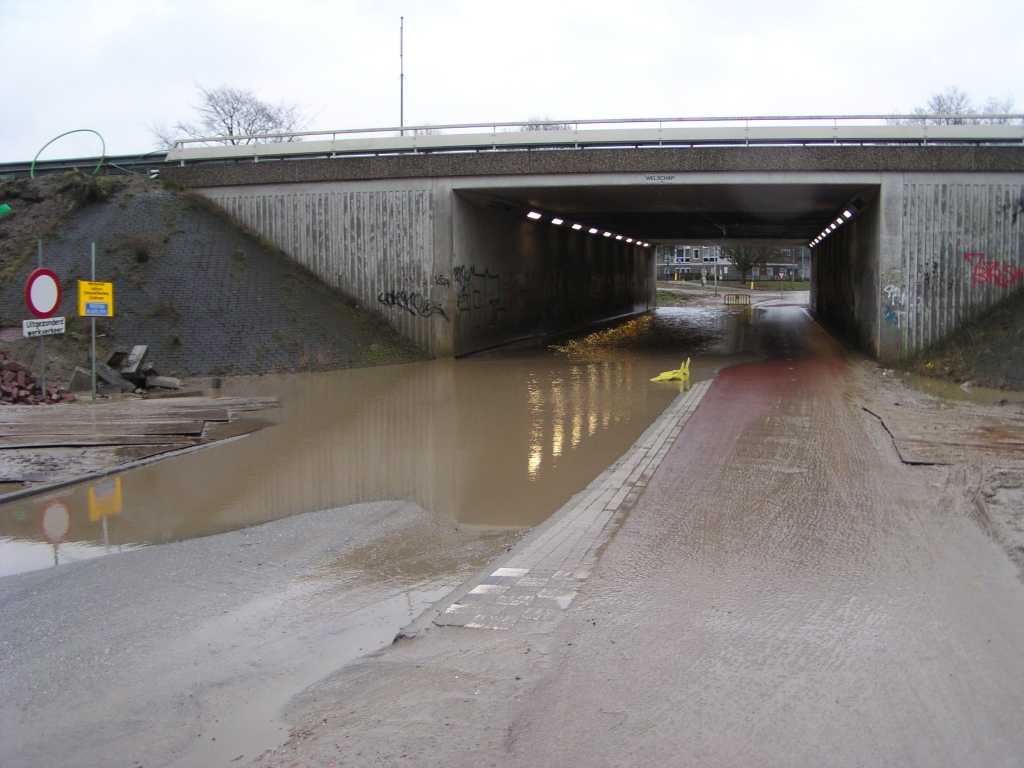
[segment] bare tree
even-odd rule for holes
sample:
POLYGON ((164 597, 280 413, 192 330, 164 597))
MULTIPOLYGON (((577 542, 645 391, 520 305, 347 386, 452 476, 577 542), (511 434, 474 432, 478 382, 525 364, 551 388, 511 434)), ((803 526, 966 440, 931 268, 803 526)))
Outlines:
MULTIPOLYGON (((991 96, 986 102, 982 110, 982 115, 1003 115, 1012 113, 1014 106, 1014 99, 1010 95, 1001 100, 991 96)), ((996 124, 1008 124, 1010 120, 1004 117, 996 117, 992 118, 984 119, 981 121, 996 124)))
POLYGON ((1006 118, 985 116, 1007 114, 1013 109, 1014 99, 1009 96, 1001 100, 991 96, 979 112, 968 95, 955 86, 950 86, 944 92, 933 94, 928 100, 925 107, 917 107, 912 111, 917 117, 906 120, 892 119, 887 122, 894 124, 901 124, 937 125, 941 124, 956 125, 990 123, 1006 124, 1010 121, 1006 118))
POLYGON ((271 104, 260 99, 253 91, 222 85, 211 89, 198 86, 200 99, 198 104, 191 105, 197 114, 196 122, 179 122, 169 128, 163 124, 152 125, 150 129, 160 147, 170 147, 175 139, 184 137, 193 138, 218 137, 208 143, 221 144, 242 144, 299 140, 293 137, 251 138, 257 135, 298 132, 306 127, 309 122, 298 105, 285 103, 271 104))
POLYGON ((528 118, 528 123, 517 128, 518 131, 564 131, 573 130, 574 126, 568 123, 564 123, 552 122, 550 118, 546 116, 542 117, 536 117, 532 116, 528 118))
POLYGON ((442 134, 442 130, 434 127, 427 120, 421 127, 406 131, 406 133, 414 136, 437 135, 442 134))
POLYGON ((728 246, 723 249, 731 261, 741 272, 741 282, 746 282, 749 271, 755 267, 764 265, 777 255, 778 249, 772 246, 728 246))

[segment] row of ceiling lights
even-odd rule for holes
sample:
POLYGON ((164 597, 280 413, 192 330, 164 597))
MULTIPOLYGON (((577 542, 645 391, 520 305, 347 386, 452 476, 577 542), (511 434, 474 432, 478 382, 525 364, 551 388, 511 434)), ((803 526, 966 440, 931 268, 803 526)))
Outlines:
MULTIPOLYGON (((609 231, 603 231, 597 228, 590 227, 587 232, 592 235, 600 235, 620 241, 628 243, 635 243, 643 247, 647 248, 651 247, 649 243, 636 240, 615 234, 609 231)), ((538 211, 530 211, 526 217, 532 220, 539 220, 543 218, 543 214, 538 211)), ((551 222, 553 225, 560 226, 566 223, 563 218, 556 217, 552 217, 551 222)), ((584 229, 585 225, 578 223, 572 223, 571 228, 578 231, 584 229)))
POLYGON ((809 243, 809 247, 813 248, 848 220, 852 218, 854 214, 851 210, 847 209, 834 221, 830 223, 816 238, 809 243))

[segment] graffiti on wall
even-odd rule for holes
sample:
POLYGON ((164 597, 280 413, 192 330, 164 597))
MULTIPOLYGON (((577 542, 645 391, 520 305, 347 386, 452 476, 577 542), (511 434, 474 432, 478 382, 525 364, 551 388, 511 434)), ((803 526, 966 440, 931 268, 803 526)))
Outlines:
POLYGON ((884 287, 882 292, 885 297, 885 305, 883 309, 883 317, 886 324, 892 326, 900 326, 900 319, 904 312, 901 308, 906 306, 907 300, 907 295, 905 291, 901 286, 894 284, 889 284, 884 287))
POLYGON ((507 314, 506 299, 507 287, 499 275, 490 273, 489 267, 478 273, 476 266, 456 266, 453 271, 456 299, 455 305, 459 314, 470 314, 476 311, 483 310, 485 322, 491 325, 497 325, 500 318, 507 314))
POLYGON ((402 310, 414 316, 427 317, 434 315, 439 315, 448 320, 447 316, 442 307, 417 292, 409 293, 405 291, 390 290, 377 294, 378 302, 390 308, 402 310))
POLYGON ((1007 264, 992 260, 986 260, 984 253, 965 253, 964 258, 972 267, 972 288, 982 285, 994 285, 998 287, 1007 287, 1019 282, 1024 282, 1024 270, 1015 265, 1007 264))

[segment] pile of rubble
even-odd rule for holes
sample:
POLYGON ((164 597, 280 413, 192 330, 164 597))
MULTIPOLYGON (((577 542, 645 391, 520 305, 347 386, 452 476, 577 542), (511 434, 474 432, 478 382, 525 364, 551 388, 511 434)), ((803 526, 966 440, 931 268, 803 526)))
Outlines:
MULTIPOLYGON (((124 392, 142 393, 152 388, 181 389, 181 381, 173 377, 160 375, 153 364, 147 361, 148 345, 134 345, 130 352, 116 351, 111 354, 106 363, 97 363, 96 368, 97 392, 101 394, 114 394, 124 392)), ((69 389, 76 391, 92 391, 92 373, 76 367, 69 383, 69 389)))
POLYGON ((45 397, 38 378, 32 374, 31 370, 23 364, 9 359, 6 351, 0 350, 0 369, 2 376, 0 383, 0 405, 33 405, 72 402, 76 399, 75 395, 62 388, 46 386, 45 397))

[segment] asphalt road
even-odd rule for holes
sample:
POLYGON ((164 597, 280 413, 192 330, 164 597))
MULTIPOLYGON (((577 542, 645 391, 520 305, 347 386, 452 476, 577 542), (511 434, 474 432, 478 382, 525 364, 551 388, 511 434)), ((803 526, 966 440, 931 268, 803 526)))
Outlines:
POLYGON ((4 768, 50 766, 227 766, 254 757, 287 738, 287 726, 278 716, 290 697, 358 657, 390 643, 397 630, 511 543, 511 534, 468 532, 408 502, 383 502, 310 513, 228 533, 164 545, 0 579, 0 763, 4 768))

